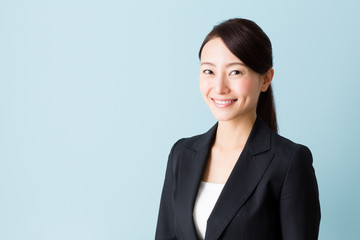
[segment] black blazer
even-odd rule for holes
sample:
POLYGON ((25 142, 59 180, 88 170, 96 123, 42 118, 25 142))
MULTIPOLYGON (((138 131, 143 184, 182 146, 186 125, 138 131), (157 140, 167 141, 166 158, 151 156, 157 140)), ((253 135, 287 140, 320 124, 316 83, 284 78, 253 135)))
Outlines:
MULTIPOLYGON (((223 239, 250 240, 312 240, 317 239, 320 221, 320 209, 317 183, 312 163, 312 156, 310 150, 305 146, 294 143, 272 131, 261 118, 257 117, 244 148, 221 193, 208 220, 205 238, 207 240, 223 239)), ((172 239, 191 240, 198 239, 193 219, 193 209, 202 175, 215 137, 218 122, 208 132, 193 137, 181 139, 174 144, 169 155, 165 179, 162 192, 155 239, 160 240, 168 240, 172 239)))

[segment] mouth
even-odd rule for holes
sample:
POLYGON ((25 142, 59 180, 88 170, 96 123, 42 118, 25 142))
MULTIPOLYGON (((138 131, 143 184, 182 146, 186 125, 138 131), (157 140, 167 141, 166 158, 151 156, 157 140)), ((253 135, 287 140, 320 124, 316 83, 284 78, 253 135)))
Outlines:
POLYGON ((212 98, 210 99, 214 102, 215 106, 220 107, 218 108, 223 108, 227 107, 231 105, 239 99, 216 99, 212 98))

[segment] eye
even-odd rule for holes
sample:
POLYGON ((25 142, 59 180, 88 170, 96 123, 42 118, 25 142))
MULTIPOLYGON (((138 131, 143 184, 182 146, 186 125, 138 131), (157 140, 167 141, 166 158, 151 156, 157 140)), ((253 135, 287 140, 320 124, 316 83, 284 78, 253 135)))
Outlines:
POLYGON ((203 70, 203 73, 206 74, 213 74, 213 72, 211 70, 207 69, 203 70))
POLYGON ((235 70, 231 72, 230 75, 234 75, 243 74, 241 71, 235 70))

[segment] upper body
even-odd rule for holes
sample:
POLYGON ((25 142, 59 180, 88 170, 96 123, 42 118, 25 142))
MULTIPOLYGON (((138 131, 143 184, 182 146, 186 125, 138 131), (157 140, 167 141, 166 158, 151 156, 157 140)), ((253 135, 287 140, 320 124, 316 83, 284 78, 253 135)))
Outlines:
MULTIPOLYGON (((255 122, 244 148, 230 175, 208 220, 205 240, 226 239, 277 239, 295 239, 308 240, 317 239, 320 220, 320 209, 317 184, 312 163, 312 155, 307 147, 292 142, 269 129, 262 119, 258 117, 255 122)), ((156 235, 156 239, 183 239, 193 240, 198 239, 193 219, 193 210, 199 185, 216 135, 217 123, 205 134, 179 140, 172 148, 169 157, 161 200, 156 235)))
POLYGON ((199 55, 201 62, 199 83, 203 99, 218 122, 205 134, 179 140, 172 148, 169 157, 161 199, 156 235, 157 240, 182 239, 194 240, 198 238, 195 225, 199 226, 200 219, 207 219, 205 240, 226 239, 254 239, 313 240, 317 239, 320 219, 320 209, 317 184, 312 162, 312 155, 307 147, 295 143, 277 134, 277 124, 271 85, 273 77, 271 42, 264 32, 254 22, 244 19, 231 19, 214 27, 205 39, 200 49, 199 55), (201 181, 224 185, 217 197, 207 200, 197 201, 202 192, 199 188, 201 181), (210 215, 197 211, 199 204, 212 207, 210 215), (199 219, 198 214, 202 215, 199 219))

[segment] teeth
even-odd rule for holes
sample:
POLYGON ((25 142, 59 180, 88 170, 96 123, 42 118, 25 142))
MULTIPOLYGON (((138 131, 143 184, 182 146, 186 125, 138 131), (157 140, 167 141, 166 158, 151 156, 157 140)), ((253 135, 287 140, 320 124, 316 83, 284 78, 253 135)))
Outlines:
POLYGON ((233 101, 231 100, 227 101, 223 101, 215 100, 216 103, 223 104, 230 103, 233 101))

